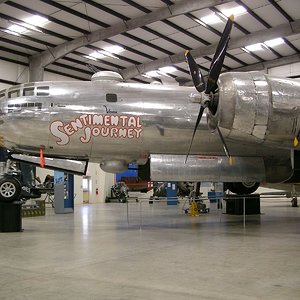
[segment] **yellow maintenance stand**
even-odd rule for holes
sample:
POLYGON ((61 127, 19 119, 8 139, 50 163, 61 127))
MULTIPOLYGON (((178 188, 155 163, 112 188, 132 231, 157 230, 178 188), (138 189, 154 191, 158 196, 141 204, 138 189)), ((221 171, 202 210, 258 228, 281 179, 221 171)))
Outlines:
POLYGON ((200 214, 199 209, 198 211, 198 206, 195 200, 192 200, 190 207, 190 213, 189 211, 190 216, 199 216, 200 214))

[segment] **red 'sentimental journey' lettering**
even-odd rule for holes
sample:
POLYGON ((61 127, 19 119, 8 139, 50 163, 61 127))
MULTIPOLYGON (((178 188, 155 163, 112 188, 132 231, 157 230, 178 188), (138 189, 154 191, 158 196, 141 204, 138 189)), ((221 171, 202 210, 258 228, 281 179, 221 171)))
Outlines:
POLYGON ((50 131, 53 136, 57 138, 57 145, 66 145, 70 142, 70 137, 80 130, 83 132, 79 139, 82 143, 89 143, 92 137, 117 138, 139 139, 143 130, 141 120, 139 116, 120 115, 100 114, 84 114, 67 123, 64 123, 60 120, 53 121, 50 125, 50 131))

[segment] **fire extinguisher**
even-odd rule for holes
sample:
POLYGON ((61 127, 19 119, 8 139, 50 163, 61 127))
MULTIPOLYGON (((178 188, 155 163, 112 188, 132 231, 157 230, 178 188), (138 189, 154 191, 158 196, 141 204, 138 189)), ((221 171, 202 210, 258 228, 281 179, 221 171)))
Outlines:
POLYGON ((98 195, 99 191, 98 193, 98 188, 96 188, 96 195, 98 195))

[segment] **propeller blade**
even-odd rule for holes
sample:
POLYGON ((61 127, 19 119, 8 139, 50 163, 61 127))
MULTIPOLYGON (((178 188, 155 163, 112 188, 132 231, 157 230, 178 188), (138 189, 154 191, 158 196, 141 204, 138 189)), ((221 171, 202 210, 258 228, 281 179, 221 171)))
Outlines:
POLYGON ((232 166, 232 158, 230 154, 229 155, 229 151, 224 139, 222 134, 218 125, 217 124, 217 128, 216 126, 219 135, 222 142, 224 151, 228 159, 229 165, 232 166))
POLYGON ((189 50, 188 49, 185 53, 186 60, 189 66, 190 72, 194 85, 198 92, 203 92, 205 88, 205 84, 200 70, 196 62, 191 54, 189 50))
POLYGON ((212 61, 211 64, 208 76, 208 78, 205 91, 206 94, 209 94, 217 89, 217 81, 219 77, 225 57, 230 37, 230 33, 232 28, 234 17, 233 15, 229 17, 224 30, 221 38, 218 45, 212 61))
POLYGON ((202 117, 205 107, 206 106, 201 106, 199 112, 195 126, 191 141, 188 151, 185 161, 185 163, 186 163, 192 146, 194 138, 196 132, 202 117))

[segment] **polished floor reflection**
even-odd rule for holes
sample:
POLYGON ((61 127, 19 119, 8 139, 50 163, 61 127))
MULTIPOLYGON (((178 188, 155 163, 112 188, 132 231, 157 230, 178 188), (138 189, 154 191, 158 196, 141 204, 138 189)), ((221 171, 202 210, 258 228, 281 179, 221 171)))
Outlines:
POLYGON ((75 208, 75 214, 55 215, 52 208, 48 208, 46 217, 27 218, 23 220, 24 233, 0 233, 0 299, 144 299, 171 300, 210 299, 299 299, 300 291, 300 208, 292 208, 289 199, 262 200, 261 216, 246 216, 246 227, 243 228, 243 216, 231 216, 222 214, 212 205, 210 213, 195 217, 185 216, 182 210, 182 205, 168 206, 164 203, 150 204, 146 201, 141 204, 133 202, 128 205, 128 221, 126 204, 115 203, 79 206, 75 208))

